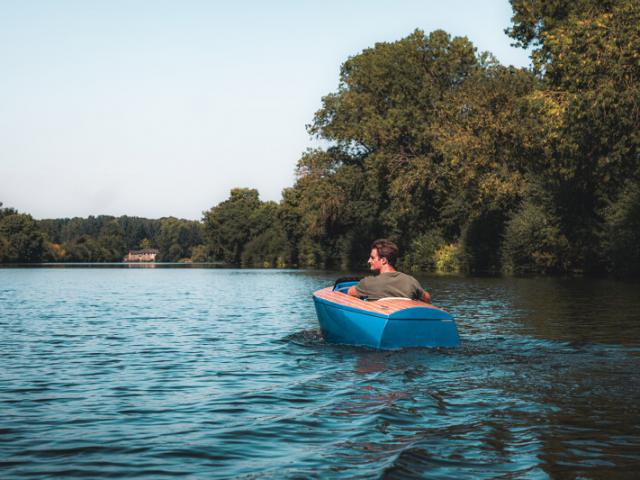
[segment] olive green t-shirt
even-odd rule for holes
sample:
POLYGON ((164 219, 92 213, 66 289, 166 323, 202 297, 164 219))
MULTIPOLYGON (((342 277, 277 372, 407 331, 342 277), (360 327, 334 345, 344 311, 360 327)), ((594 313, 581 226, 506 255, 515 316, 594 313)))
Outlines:
POLYGON ((363 278, 356 287, 356 292, 359 297, 366 297, 370 300, 376 300, 387 297, 402 297, 414 299, 422 299, 424 292, 420 284, 414 277, 400 272, 386 272, 375 276, 371 276, 363 278))

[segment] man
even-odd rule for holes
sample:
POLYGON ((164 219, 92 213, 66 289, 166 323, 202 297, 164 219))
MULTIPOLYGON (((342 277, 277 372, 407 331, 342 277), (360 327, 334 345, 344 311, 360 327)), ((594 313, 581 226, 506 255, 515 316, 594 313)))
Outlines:
POLYGON ((365 297, 369 300, 376 300, 387 297, 405 297, 430 303, 430 294, 424 290, 416 279, 409 275, 396 271, 395 265, 398 255, 398 247, 392 242, 386 239, 380 239, 373 242, 368 263, 372 271, 380 273, 376 276, 370 276, 363 279, 356 285, 349 288, 347 294, 361 298, 365 297))

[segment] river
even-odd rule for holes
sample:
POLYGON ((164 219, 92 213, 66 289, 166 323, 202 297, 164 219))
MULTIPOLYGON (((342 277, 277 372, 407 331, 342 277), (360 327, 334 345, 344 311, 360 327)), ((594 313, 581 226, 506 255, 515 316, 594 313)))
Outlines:
POLYGON ((320 336, 310 293, 331 283, 338 273, 288 270, 237 270, 211 268, 5 268, 0 270, 0 469, 2 478, 350 478, 632 478, 640 462, 640 284, 609 280, 477 278, 437 276, 419 277, 437 304, 455 315, 462 342, 457 349, 411 349, 387 352, 326 344, 320 336))

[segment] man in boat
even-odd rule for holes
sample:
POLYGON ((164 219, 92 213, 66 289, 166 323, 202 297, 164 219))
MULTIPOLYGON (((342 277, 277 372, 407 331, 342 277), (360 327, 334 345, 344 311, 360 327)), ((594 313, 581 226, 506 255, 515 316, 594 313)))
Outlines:
POLYGON ((368 262, 371 271, 378 273, 377 275, 365 277, 356 285, 349 288, 348 294, 361 298, 365 297, 369 300, 377 300, 387 297, 403 297, 430 303, 430 294, 422 288, 419 282, 413 277, 396 270, 395 265, 398 255, 398 247, 392 242, 386 239, 377 239, 372 245, 368 262))

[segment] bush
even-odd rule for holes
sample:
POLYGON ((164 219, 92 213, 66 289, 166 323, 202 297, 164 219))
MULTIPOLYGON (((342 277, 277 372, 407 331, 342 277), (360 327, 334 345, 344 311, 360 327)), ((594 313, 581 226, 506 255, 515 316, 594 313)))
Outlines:
POLYGON ((325 266, 326 253, 322 249, 318 242, 314 242, 314 241, 305 236, 300 242, 298 248, 298 263, 301 268, 324 268, 325 266))
POLYGON ((432 272, 437 270, 436 254, 441 248, 445 246, 445 242, 441 234, 438 230, 433 230, 419 236, 412 241, 408 252, 403 257, 399 265, 400 269, 416 272, 432 272))
POLYGON ((270 228, 249 241, 244 247, 241 258, 241 262, 243 266, 250 266, 266 268, 283 268, 291 263, 291 249, 283 229, 278 228, 270 228))
POLYGON ((196 245, 191 248, 191 256, 190 258, 192 262, 197 263, 203 263, 209 261, 209 256, 208 249, 205 245, 201 244, 202 245, 196 245))
POLYGON ((501 251, 502 269, 504 273, 517 275, 530 274, 543 274, 558 273, 566 271, 568 267, 566 257, 569 250, 569 245, 565 236, 561 233, 557 217, 548 209, 529 201, 525 201, 520 208, 507 222, 501 251))
POLYGON ((43 256, 45 241, 44 236, 31 216, 26 214, 12 213, 15 211, 5 208, 3 214, 0 218, 0 261, 11 263, 21 263, 40 262, 43 256))
POLYGON ((435 270, 440 273, 456 273, 460 271, 460 250, 459 245, 454 243, 455 244, 445 244, 441 246, 436 250, 434 255, 435 265, 435 270))
POLYGON ((66 252, 65 261, 76 262, 106 262, 109 254, 96 239, 88 235, 81 235, 78 239, 68 242, 63 245, 63 248, 66 252))
POLYGON ((640 185, 631 181, 624 189, 618 199, 605 210, 606 220, 606 237, 604 242, 610 263, 610 267, 613 271, 622 275, 640 274, 640 185))
POLYGON ((462 230, 460 242, 460 252, 459 256, 461 269, 470 273, 489 273, 494 274, 499 272, 501 267, 500 252, 505 224, 505 213, 501 210, 489 210, 478 215, 469 221, 462 230))
POLYGON ((66 253, 63 246, 60 244, 47 241, 45 243, 43 255, 43 261, 50 262, 61 262, 65 260, 66 253))

